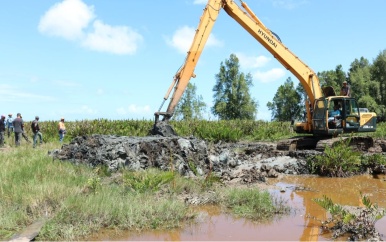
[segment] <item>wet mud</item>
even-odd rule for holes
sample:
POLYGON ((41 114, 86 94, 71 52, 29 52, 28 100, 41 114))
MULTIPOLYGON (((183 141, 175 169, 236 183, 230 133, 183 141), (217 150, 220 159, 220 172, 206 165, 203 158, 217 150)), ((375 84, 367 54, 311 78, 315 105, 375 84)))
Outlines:
MULTIPOLYGON (((273 195, 283 197, 293 209, 290 215, 264 223, 256 223, 249 220, 234 217, 221 211, 220 207, 212 206, 200 206, 196 208, 199 215, 197 224, 185 226, 184 228, 161 231, 147 231, 139 233, 124 231, 114 231, 104 230, 91 236, 89 240, 118 241, 187 241, 207 240, 220 241, 244 241, 248 240, 261 241, 331 241, 331 234, 322 232, 320 228, 320 220, 327 219, 326 211, 311 200, 315 198, 320 198, 324 195, 331 197, 334 202, 344 205, 357 206, 362 206, 360 200, 360 193, 368 195, 372 202, 376 203, 381 207, 386 207, 386 175, 375 177, 367 175, 356 176, 348 178, 326 178, 311 176, 288 175, 277 179, 270 179, 266 182, 274 187, 269 190, 273 195)), ((376 222, 376 226, 381 235, 382 240, 386 240, 386 217, 376 222)), ((338 240, 348 240, 342 237, 338 240)))

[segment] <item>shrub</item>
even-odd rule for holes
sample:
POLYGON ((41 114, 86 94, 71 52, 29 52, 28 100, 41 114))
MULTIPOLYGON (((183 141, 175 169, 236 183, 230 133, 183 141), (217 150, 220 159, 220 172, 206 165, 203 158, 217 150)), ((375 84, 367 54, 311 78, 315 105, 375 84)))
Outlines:
POLYGON ((330 213, 331 217, 325 221, 322 221, 322 229, 324 230, 333 232, 333 239, 335 239, 346 234, 349 234, 349 241, 361 241, 369 239, 371 240, 381 238, 375 227, 375 222, 380 219, 386 214, 386 210, 380 209, 377 205, 372 203, 368 197, 361 194, 362 202, 364 208, 359 210, 359 211, 352 208, 345 208, 339 204, 335 204, 332 200, 324 195, 321 199, 317 198, 312 200, 330 213))
POLYGON ((357 151, 353 151, 350 147, 350 139, 342 140, 336 144, 332 147, 327 146, 325 149, 323 154, 317 155, 309 160, 308 161, 308 165, 310 169, 313 173, 317 173, 324 176, 343 177, 348 176, 354 174, 360 170, 361 166, 361 153, 357 151))

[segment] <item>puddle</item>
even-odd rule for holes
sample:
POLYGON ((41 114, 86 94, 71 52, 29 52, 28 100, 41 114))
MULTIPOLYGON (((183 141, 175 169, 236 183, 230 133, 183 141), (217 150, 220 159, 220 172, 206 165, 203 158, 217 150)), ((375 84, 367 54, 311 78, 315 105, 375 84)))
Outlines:
MULTIPOLYGON (((322 198, 323 194, 329 197, 336 203, 344 205, 360 206, 360 192, 367 195, 373 203, 377 203, 381 207, 386 208, 386 176, 380 176, 375 178, 371 176, 366 175, 347 178, 326 178, 316 177, 294 176, 268 181, 277 186, 278 190, 269 191, 287 200, 289 206, 296 208, 289 216, 282 217, 267 223, 260 224, 244 219, 238 219, 222 213, 219 208, 212 206, 206 206, 201 209, 200 223, 183 228, 164 231, 156 231, 144 232, 139 234, 131 232, 121 231, 117 232, 103 230, 89 239, 103 241, 126 240, 176 241, 195 240, 250 240, 265 241, 269 240, 284 241, 325 241, 330 240, 331 234, 322 234, 319 228, 319 224, 316 220, 308 218, 306 215, 311 215, 319 219, 326 219, 327 214, 321 207, 312 201, 313 198, 322 198), (286 192, 279 192, 280 188, 284 188, 286 192)), ((382 240, 386 240, 386 216, 377 222, 376 226, 378 230, 382 234, 382 240)))

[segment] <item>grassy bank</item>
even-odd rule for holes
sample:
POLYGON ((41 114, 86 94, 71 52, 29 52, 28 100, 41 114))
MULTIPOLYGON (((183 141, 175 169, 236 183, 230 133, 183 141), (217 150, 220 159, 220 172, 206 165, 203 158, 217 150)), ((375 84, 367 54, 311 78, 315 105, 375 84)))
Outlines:
MULTIPOLYGON (((0 150, 0 160, 2 167, 0 171, 0 239, 4 241, 37 219, 47 217, 48 221, 41 231, 38 240, 78 240, 101 228, 139 230, 180 227, 189 222, 194 222, 194 213, 184 201, 184 195, 189 194, 199 198, 204 197, 205 202, 221 206, 226 211, 239 216, 256 220, 273 218, 277 214, 288 212, 288 208, 264 191, 253 189, 233 189, 221 186, 216 177, 210 177, 200 180, 186 179, 173 172, 161 172, 154 169, 136 173, 123 170, 118 173, 110 174, 102 167, 95 169, 83 166, 75 166, 69 163, 54 160, 47 155, 48 151, 59 148, 57 129, 57 122, 41 122, 41 128, 46 142, 34 150, 32 144, 22 141, 21 147, 14 147, 12 140, 7 140, 7 148, 0 150)), ((271 141, 295 135, 290 131, 290 123, 254 121, 194 121, 190 122, 172 122, 173 127, 182 136, 193 136, 210 141, 267 140, 271 141)), ((110 134, 130 136, 146 136, 154 121, 140 121, 128 120, 124 121, 92 120, 92 121, 67 122, 68 134, 64 142, 69 142, 72 137, 95 134, 110 134)), ((344 153, 339 151, 338 147, 312 164, 314 169, 327 169, 333 160, 340 164, 344 153)), ((370 134, 376 137, 385 137, 386 124, 380 124, 376 133, 370 134)), ((374 156, 363 159, 362 163, 377 164, 380 158, 374 156)), ((31 136, 28 124, 26 124, 26 133, 31 136)), ((358 159, 354 158, 353 163, 357 163, 358 159)), ((348 157, 355 155, 352 151, 348 157)))
POLYGON ((110 175, 103 167, 95 169, 83 166, 76 166, 66 162, 61 162, 53 159, 47 155, 48 151, 60 147, 59 142, 50 142, 33 149, 30 144, 23 143, 19 148, 8 147, 0 152, 1 167, 0 174, 0 239, 5 240, 37 219, 44 217, 48 219, 37 240, 78 240, 86 237, 91 233, 103 228, 138 230, 181 227, 188 222, 194 222, 194 214, 190 208, 184 201, 183 196, 189 194, 199 197, 210 195, 205 201, 222 206, 227 211, 231 211, 235 214, 257 220, 261 218, 266 219, 272 218, 278 213, 288 212, 288 208, 282 206, 266 192, 255 189, 243 189, 231 190, 221 185, 215 177, 199 180, 187 179, 173 172, 163 172, 156 170, 148 170, 144 172, 131 172, 124 170, 110 175), (261 214, 255 218, 253 214, 261 214))

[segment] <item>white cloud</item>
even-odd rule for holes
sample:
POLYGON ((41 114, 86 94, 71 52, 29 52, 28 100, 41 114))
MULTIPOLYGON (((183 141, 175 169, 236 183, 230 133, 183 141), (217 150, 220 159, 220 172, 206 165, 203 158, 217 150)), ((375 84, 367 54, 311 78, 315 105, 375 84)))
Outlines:
POLYGON ((248 56, 242 53, 235 53, 239 60, 240 66, 243 68, 249 69, 250 68, 257 68, 265 66, 270 60, 271 59, 265 56, 248 56))
POLYGON ((38 30, 42 33, 49 35, 62 37, 66 39, 73 40, 79 39, 84 35, 83 31, 95 17, 94 12, 94 6, 88 6, 80 0, 65 0, 62 2, 56 4, 49 9, 41 18, 38 26, 38 30))
POLYGON ((116 109, 116 111, 119 115, 134 114, 148 115, 152 113, 152 111, 149 105, 142 106, 134 105, 136 104, 132 104, 127 107, 126 108, 122 107, 116 109))
POLYGON ((92 108, 87 105, 83 105, 78 108, 72 109, 71 111, 67 111, 66 113, 71 114, 82 114, 82 115, 86 114, 90 115, 90 114, 94 115, 92 114, 97 114, 98 112, 98 110, 92 108))
POLYGON ((196 5, 203 4, 207 4, 208 1, 206 0, 194 0, 193 4, 198 4, 196 5))
MULTIPOLYGON (((177 29, 173 35, 171 39, 166 39, 166 42, 171 46, 176 49, 181 53, 186 54, 189 49, 191 46, 196 32, 194 28, 186 26, 183 27, 178 29, 177 29)), ((211 33, 206 44, 206 48, 212 46, 219 47, 223 46, 223 43, 219 40, 212 34, 211 33)))
POLYGON ((254 73, 253 74, 253 78, 263 83, 268 83, 273 82, 285 76, 285 70, 281 68, 274 68, 270 70, 265 72, 258 71, 254 73))
POLYGON ((122 55, 135 53, 143 39, 141 35, 127 26, 113 26, 106 24, 101 20, 97 19, 94 13, 94 6, 89 6, 80 0, 63 0, 63 1, 52 6, 41 18, 37 29, 43 34, 61 37, 69 40, 76 41, 84 47, 92 50, 122 55), (88 31, 90 27, 91 31, 88 31))
POLYGON ((15 102, 29 102, 48 101, 52 101, 56 99, 53 96, 39 95, 33 93, 22 91, 24 90, 9 85, 1 84, 0 85, 0 95, 3 101, 4 100, 15 102))
POLYGON ((93 32, 87 34, 85 38, 82 42, 82 45, 90 49, 99 51, 103 52, 107 52, 117 54, 134 54, 138 48, 139 45, 143 39, 141 35, 134 31, 130 28, 125 26, 112 26, 105 24, 100 20, 96 20, 93 24, 93 32))

